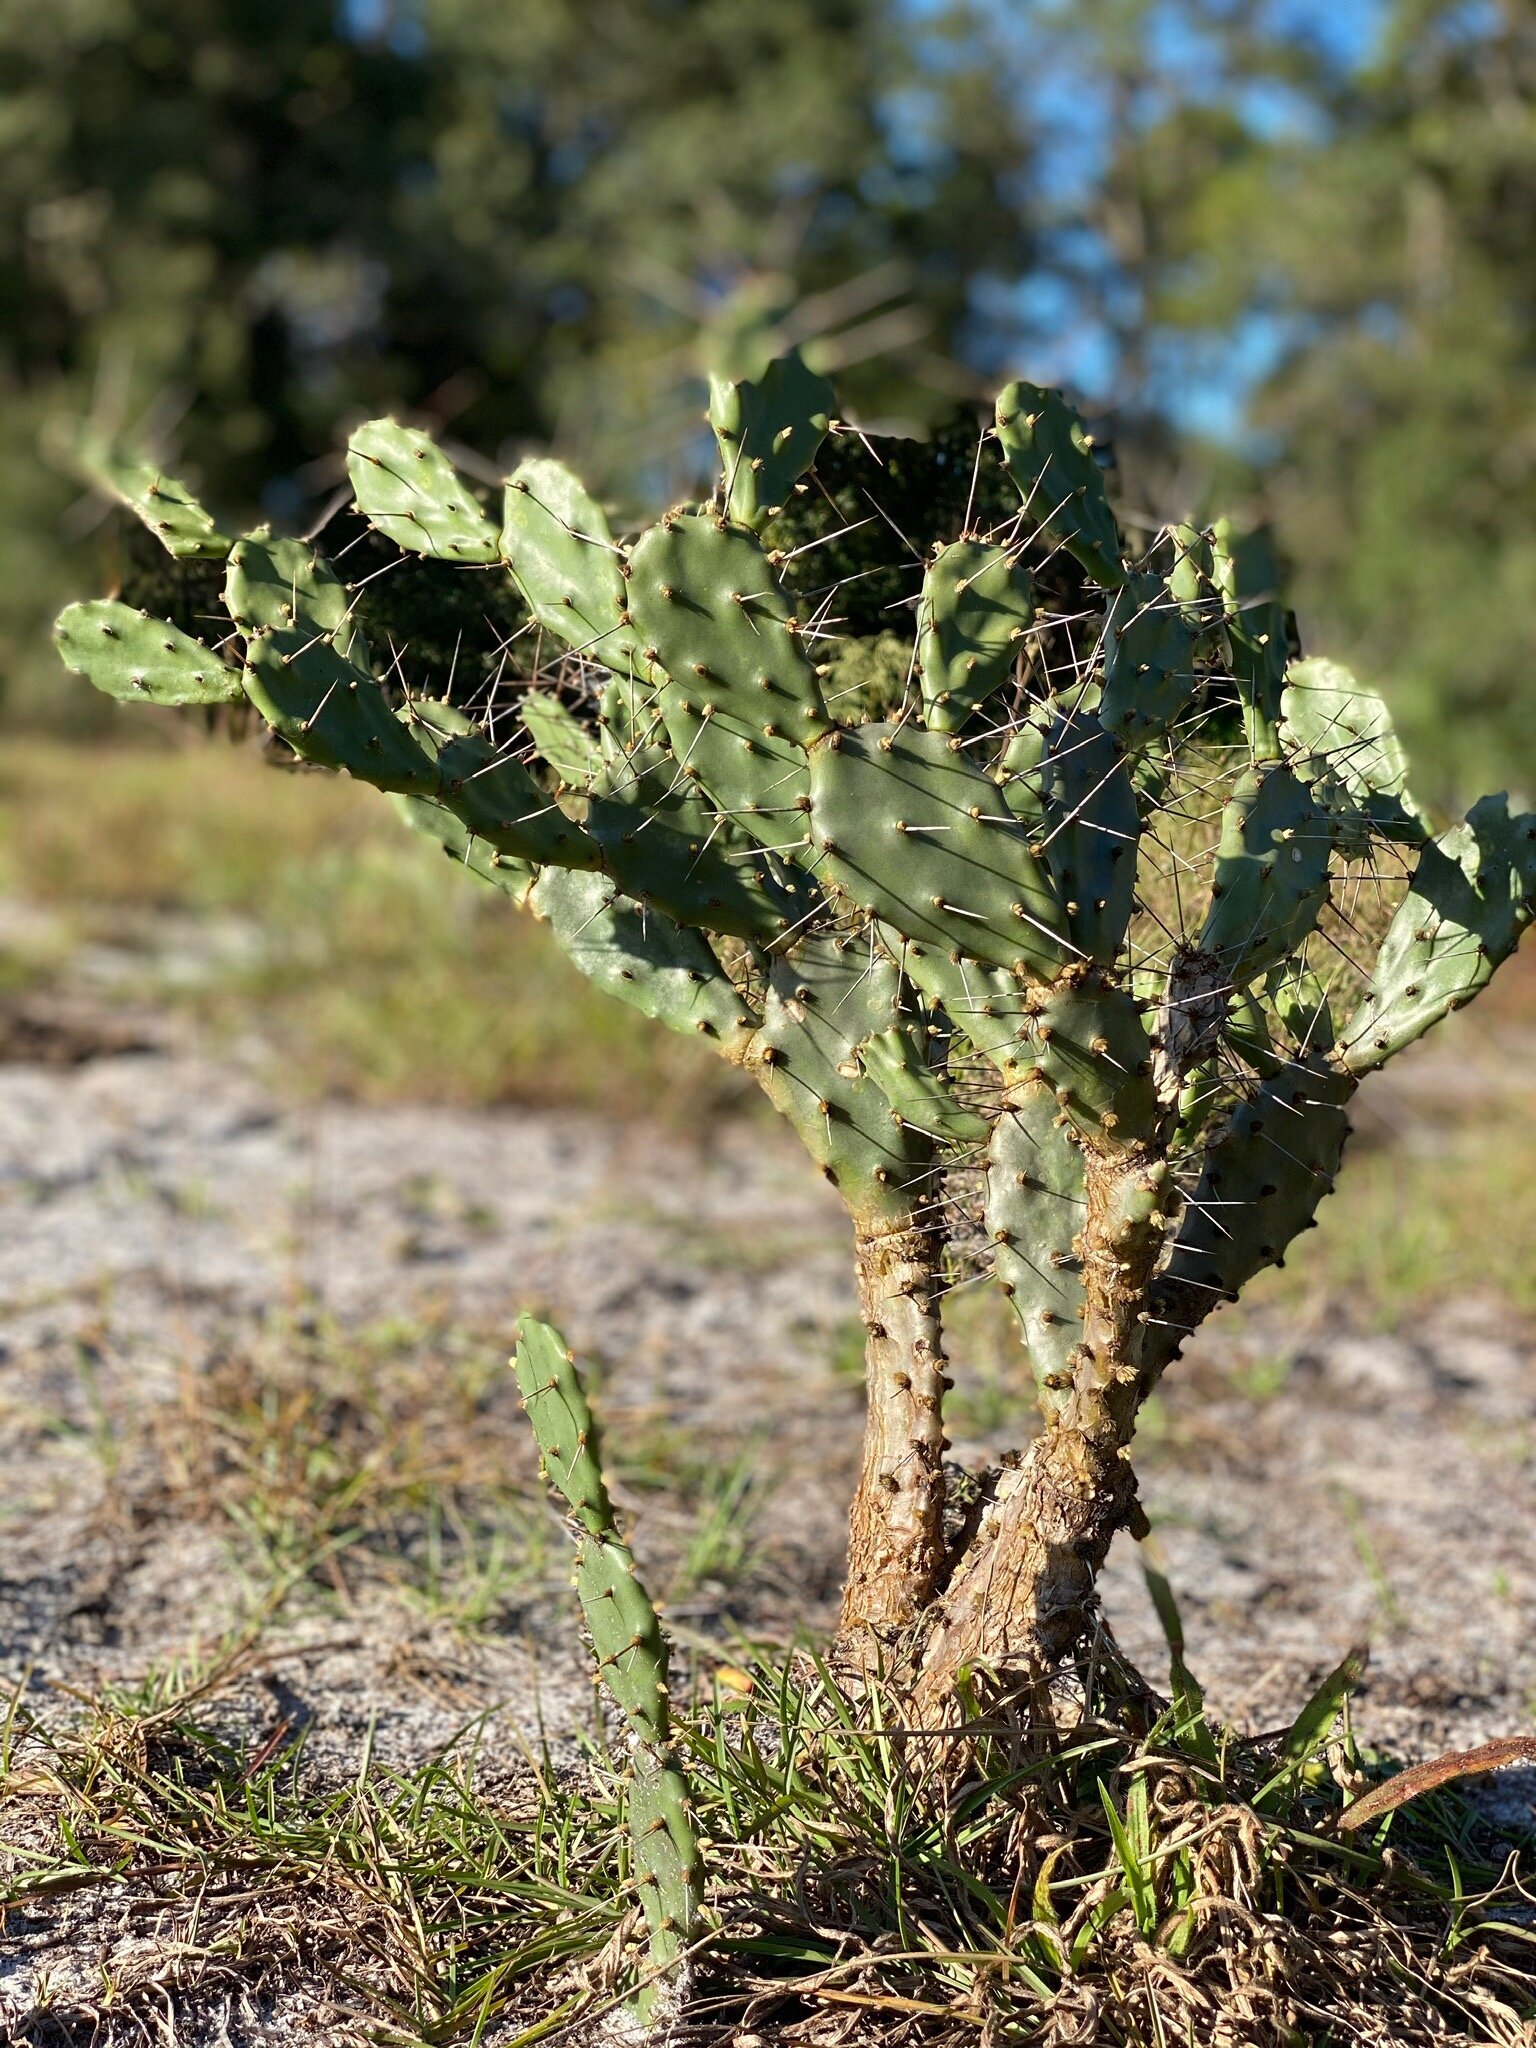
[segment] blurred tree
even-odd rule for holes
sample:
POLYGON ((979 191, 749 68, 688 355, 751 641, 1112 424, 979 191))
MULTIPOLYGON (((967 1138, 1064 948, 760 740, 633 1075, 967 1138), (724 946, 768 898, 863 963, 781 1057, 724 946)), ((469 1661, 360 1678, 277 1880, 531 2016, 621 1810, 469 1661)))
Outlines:
POLYGON ((340 475, 332 454, 339 427, 366 410, 405 404, 498 460, 522 437, 556 435, 609 487, 658 489, 678 478, 699 423, 699 344, 738 358, 809 339, 859 407, 885 424, 929 420, 970 384, 958 361, 986 319, 980 284, 1008 282, 1028 264, 1029 148, 987 61, 988 24, 959 0, 911 11, 899 0, 442 0, 349 0, 338 15, 330 0, 78 0, 48 8, 0 1, 0 461, 0 675, 13 690, 29 668, 58 690, 43 622, 83 569, 60 544, 61 521, 78 545, 96 514, 39 446, 83 413, 174 458, 231 512, 300 517, 340 475))
MULTIPOLYGON (((1183 9, 1171 48, 1166 17, 1141 7, 1151 59, 1182 56, 1187 84, 1114 136, 1098 180, 1105 202, 1133 193, 1142 268, 1123 260, 1116 274, 1132 279, 1145 383, 1189 433, 1242 421, 1237 450, 1216 451, 1207 467, 1230 494, 1234 471, 1265 475, 1262 496, 1291 564, 1305 625, 1387 690, 1426 782, 1449 794, 1491 777, 1536 789, 1536 347, 1536 10, 1526 1, 1399 0, 1319 14, 1198 0, 1183 9)), ((1151 496, 1168 496, 1166 466, 1151 496)))

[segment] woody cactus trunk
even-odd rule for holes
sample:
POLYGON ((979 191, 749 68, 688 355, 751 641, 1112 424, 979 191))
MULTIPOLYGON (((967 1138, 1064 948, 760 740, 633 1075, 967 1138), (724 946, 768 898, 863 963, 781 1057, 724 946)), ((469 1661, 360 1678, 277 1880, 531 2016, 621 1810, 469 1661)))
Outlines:
POLYGON ((934 1725, 1038 1682, 1082 1637, 1112 1535, 1141 1524, 1129 1451, 1140 1407, 1191 1331, 1304 1231, 1335 1182, 1359 1080, 1482 989, 1532 914, 1536 823, 1492 797, 1438 836, 1415 804, 1383 701, 1335 666, 1299 657, 1265 542, 1228 525, 1124 534, 1083 423, 1056 392, 1013 383, 989 425, 967 421, 928 446, 876 442, 836 420, 833 390, 792 355, 756 382, 716 386, 710 413, 722 463, 714 494, 623 538, 575 477, 543 457, 522 463, 493 512, 424 433, 383 419, 357 430, 348 465, 363 526, 338 554, 263 530, 232 539, 172 480, 108 455, 100 471, 177 556, 222 564, 227 625, 202 637, 115 600, 71 606, 57 628, 65 661, 115 697, 164 705, 251 701, 285 751, 388 791, 410 824, 543 923, 577 969, 651 1020, 698 1037, 757 1081, 848 1206, 867 1349, 867 1432, 850 1528, 839 1654, 904 1675, 912 1714, 934 1725), (950 1286, 986 1275, 1008 1296, 1038 1397, 1042 1427, 1003 1468, 965 1476, 946 1463, 942 1298, 950 1286), (413 564, 426 623, 496 607, 505 630, 437 673, 386 622, 390 572, 413 564))

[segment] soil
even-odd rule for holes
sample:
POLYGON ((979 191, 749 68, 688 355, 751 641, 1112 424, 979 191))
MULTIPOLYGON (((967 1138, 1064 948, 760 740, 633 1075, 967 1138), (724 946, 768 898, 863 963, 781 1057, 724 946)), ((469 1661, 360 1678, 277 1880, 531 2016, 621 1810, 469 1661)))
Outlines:
MULTIPOLYGON (((780 1132, 727 1123, 705 1147, 555 1112, 286 1104, 263 1086, 254 1061, 206 1059, 167 1022, 73 1013, 63 1054, 23 1020, 6 1026, 0 1084, 0 1679, 49 1712, 237 1627, 248 1596, 227 1520, 166 1485, 154 1462, 103 1450, 102 1416, 172 1414, 186 1380, 284 1311, 349 1327, 409 1317, 505 1345, 521 1307, 552 1313, 578 1350, 598 1359, 609 1435, 674 1425, 727 1460, 758 1440, 771 1478, 759 1561, 742 1588, 681 1603, 678 1627, 725 1640, 736 1623, 772 1636, 828 1620, 839 1580, 842 1517, 856 1466, 859 1393, 846 1365, 853 1302, 848 1240, 837 1203, 780 1132)), ((1466 1296, 1396 1334, 1360 1330, 1338 1304, 1212 1323, 1169 1377, 1139 1459, 1143 1496, 1212 1708, 1250 1729, 1282 1724, 1350 1644, 1369 1638, 1373 1661, 1355 1708, 1361 1738, 1408 1761, 1529 1728, 1536 1694, 1536 1529, 1529 1472, 1536 1435, 1536 1340, 1479 1297, 1470 1274, 1466 1296)), ((421 1761, 484 1709, 563 1741, 590 1716, 590 1691, 564 1615, 546 1599, 469 1636, 374 1588, 294 1616, 247 1654, 228 1707, 258 1729, 280 1717, 309 1727, 312 1753, 346 1767, 372 1726, 379 1756, 421 1761)), ((38 1903, 12 1915, 0 1961, 0 2039, 80 2041, 110 1975, 155 1969, 153 1932, 117 1891, 38 1903)), ((262 2042, 316 2037, 317 1993, 280 1984, 259 1997, 216 1984, 155 2039, 262 2042)), ((1134 1546, 1122 1538, 1105 1577, 1105 1612, 1124 1648, 1153 1675, 1166 1661, 1134 1546)), ((1536 1821, 1536 1771, 1509 1770, 1484 1786, 1487 1810, 1513 1824, 1536 1821)), ((1018 1410, 954 1453, 973 1462, 1023 1428, 1018 1410)), ((641 1564, 665 1511, 636 1494, 641 1564)), ((1383 1094, 1366 1113, 1392 1117, 1403 1104, 1383 1094)))

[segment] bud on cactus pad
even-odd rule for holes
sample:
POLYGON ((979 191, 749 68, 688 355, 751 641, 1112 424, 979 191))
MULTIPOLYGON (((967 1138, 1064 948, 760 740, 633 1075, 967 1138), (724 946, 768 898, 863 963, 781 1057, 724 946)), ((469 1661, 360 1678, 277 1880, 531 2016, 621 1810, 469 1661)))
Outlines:
MULTIPOLYGON (((180 705, 247 697, 293 754, 389 791, 411 825, 542 921, 576 967, 637 1012, 706 1043, 759 1082, 851 1211, 869 1366, 865 1470, 853 1505, 840 1657, 909 1673, 912 1715, 940 1723, 988 1687, 1026 1689, 1078 1642, 1110 1536, 1138 1518, 1127 1454, 1139 1407, 1190 1331, 1309 1226, 1338 1174, 1357 1082, 1483 988, 1533 915, 1536 821, 1492 797, 1438 833, 1415 801, 1385 703, 1331 662, 1300 659, 1267 537, 1227 524, 1169 529, 1138 553, 1118 524, 1094 439, 1062 395, 1023 383, 928 447, 871 441, 839 423, 830 389, 795 357, 712 395, 721 466, 712 496, 626 534, 557 461, 525 460, 493 506, 419 430, 374 420, 353 435, 348 470, 375 554, 368 573, 266 531, 228 539, 181 485, 113 457, 102 474, 174 555, 225 561, 227 624, 201 641, 119 603, 72 606, 58 626, 64 659, 114 697, 180 705), (1047 1426, 993 1485, 986 1514, 944 1520, 942 1295, 955 1281, 991 1276, 1008 1296, 1047 1426), (391 563, 409 563, 451 617, 465 579, 519 624, 466 666, 418 668, 394 631, 368 631, 391 563)), ((572 1503, 588 1630, 641 1753, 652 1929, 690 1925, 693 1862, 680 1794, 667 1776, 660 1639, 613 1526, 562 1345, 529 1324, 518 1366, 550 1475, 572 1503)))

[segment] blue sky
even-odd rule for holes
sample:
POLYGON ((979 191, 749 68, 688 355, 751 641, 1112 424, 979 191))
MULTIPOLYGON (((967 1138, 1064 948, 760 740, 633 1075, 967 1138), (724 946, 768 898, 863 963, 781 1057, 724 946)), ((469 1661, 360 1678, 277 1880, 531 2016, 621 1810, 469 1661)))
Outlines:
MULTIPOLYGON (((1072 32, 1078 0, 983 0, 984 11, 1042 147, 1042 189, 1060 219, 1062 239, 1073 239, 1073 203, 1090 189, 1105 155, 1110 111, 1100 80, 1076 61, 1072 32)), ((1285 330, 1271 316, 1255 315, 1218 340, 1160 340, 1151 353, 1156 395, 1181 428, 1223 440, 1242 439, 1245 400, 1282 357, 1285 330)), ((1006 325, 1011 312, 1024 336, 1021 367, 1042 381, 1063 381, 1091 399, 1108 403, 1116 392, 1117 368, 1112 333, 1057 276, 1042 274, 1025 280, 1007 301, 986 308, 991 326, 1006 325)), ((1188 97, 1192 81, 1206 79, 1211 95, 1233 97, 1254 129, 1271 134, 1304 132, 1310 114, 1300 101, 1277 86, 1233 83, 1222 78, 1214 47, 1199 25, 1199 13, 1215 14, 1169 0, 1151 13, 1145 43, 1153 103, 1162 79, 1168 92, 1188 97)), ((1262 0, 1255 10, 1274 32, 1311 43, 1347 69, 1369 60, 1386 16, 1385 0, 1262 0)), ((930 12, 936 0, 906 0, 915 21, 930 12)), ((1093 263, 1090 240, 1078 231, 1076 253, 1093 263)))

